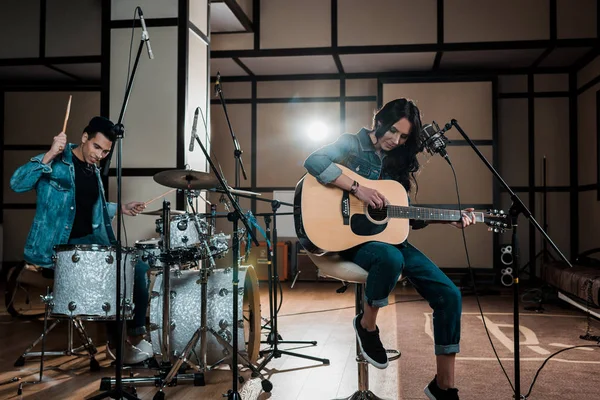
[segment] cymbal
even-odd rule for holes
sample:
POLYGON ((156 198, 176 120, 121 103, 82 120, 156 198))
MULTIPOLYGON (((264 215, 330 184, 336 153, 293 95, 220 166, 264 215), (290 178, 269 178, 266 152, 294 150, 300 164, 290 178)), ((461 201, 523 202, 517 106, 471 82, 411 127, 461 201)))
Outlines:
MULTIPOLYGON (((159 209, 151 211, 145 211, 140 213, 140 214, 147 215, 153 215, 162 216, 163 211, 162 207, 161 209, 159 209)), ((185 211, 177 210, 170 210, 170 215, 182 215, 186 213, 185 211)))
POLYGON ((169 170, 160 172, 154 175, 153 178, 156 182, 164 186, 180 189, 189 190, 199 190, 208 189, 216 187, 220 187, 220 184, 216 177, 208 173, 192 170, 179 169, 181 170, 169 170))

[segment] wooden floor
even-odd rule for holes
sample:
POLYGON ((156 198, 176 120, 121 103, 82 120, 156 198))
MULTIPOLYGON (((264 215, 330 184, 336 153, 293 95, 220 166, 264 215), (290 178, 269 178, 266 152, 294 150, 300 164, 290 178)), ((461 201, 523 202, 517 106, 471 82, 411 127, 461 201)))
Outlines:
MULTIPOLYGON (((340 284, 299 282, 292 289, 289 282, 284 282, 278 330, 284 341, 318 341, 316 346, 301 344, 282 344, 279 348, 299 354, 330 359, 329 365, 287 354, 269 361, 263 372, 273 385, 272 393, 260 392, 260 380, 252 379, 248 370, 242 370, 241 375, 246 381, 237 387, 243 400, 313 400, 346 399, 357 389, 357 365, 355 361, 355 337, 351 322, 354 315, 354 293, 351 286, 344 294, 335 293, 340 284)), ((600 384, 600 348, 579 336, 589 330, 593 336, 600 332, 600 324, 562 302, 549 302, 544 313, 526 311, 521 304, 521 394, 530 389, 539 370, 544 365, 530 398, 534 400, 575 400, 596 398, 600 384), (545 364, 550 353, 575 345, 588 347, 560 353, 545 364)), ((389 300, 398 304, 381 309, 378 320, 382 342, 386 348, 400 348, 403 356, 383 371, 369 366, 370 389, 380 398, 410 400, 424 399, 423 388, 435 374, 431 309, 415 292, 413 288, 399 285, 389 300)), ((9 382, 16 377, 28 381, 37 379, 40 363, 33 358, 20 368, 13 367, 13 363, 41 332, 43 324, 40 320, 16 320, 6 314, 0 316, 0 399, 35 399, 46 400, 85 399, 99 392, 100 378, 114 376, 114 369, 106 358, 103 346, 99 346, 100 353, 96 357, 102 367, 102 371, 90 372, 88 358, 58 357, 46 359, 43 383, 26 385, 22 396, 17 395, 18 382, 9 382)), ((503 400, 512 398, 513 392, 501 370, 483 326, 476 297, 465 294, 463 301, 461 351, 456 360, 456 382, 462 400, 503 400)), ((480 300, 496 351, 511 379, 514 359, 512 336, 512 290, 505 290, 493 295, 482 296, 480 300)), ((206 385, 201 387, 183 384, 165 389, 166 399, 219 399, 233 387, 231 371, 227 365, 206 373, 206 385)), ((48 348, 63 349, 67 339, 65 323, 61 323, 48 337, 48 348)), ((105 336, 102 324, 89 322, 85 328, 98 344, 105 336)), ((138 399, 151 400, 157 392, 156 387, 137 385, 138 399)), ((268 292, 265 284, 260 283, 262 317, 268 317, 268 292)), ((135 376, 152 377, 155 371, 145 369, 125 372, 124 377, 133 372, 135 376)), ((269 331, 263 329, 263 340, 269 331)), ((31 296, 33 305, 38 296, 31 296)))
MULTIPOLYGON (((237 387, 243 399, 321 399, 346 398, 357 389, 357 365, 355 361, 355 337, 351 322, 354 315, 354 292, 351 288, 342 294, 335 293, 340 284, 323 282, 317 283, 297 282, 292 290, 288 282, 283 284, 283 300, 278 321, 278 331, 284 341, 317 341, 317 346, 302 344, 281 344, 279 348, 298 354, 329 359, 330 365, 286 354, 269 362, 263 372, 273 385, 271 393, 259 393, 260 381, 252 378, 247 370, 240 372, 246 381, 237 387)), ((18 382, 0 385, 0 399, 83 399, 100 392, 99 385, 101 377, 114 377, 114 371, 105 355, 105 346, 98 346, 99 353, 96 357, 103 369, 98 372, 89 372, 89 359, 63 356, 46 359, 43 383, 24 385, 22 396, 17 396, 18 382)), ((37 359, 31 359, 21 368, 13 367, 13 363, 41 332, 43 325, 41 321, 19 321, 4 313, 0 323, 0 335, 3 345, 0 351, 0 384, 17 377, 24 381, 38 380, 40 363, 37 359)), ((201 388, 186 384, 165 389, 166 399, 218 399, 233 386, 232 373, 228 366, 206 373, 206 385, 201 388)), ((381 371, 370 368, 370 382, 379 397, 398 399, 397 364, 392 362, 388 369, 381 371)), ((396 323, 395 307, 385 307, 380 314, 379 322, 380 328, 388 333, 385 344, 392 346, 397 343, 396 338, 389 335, 396 323)), ((66 341, 65 323, 61 323, 48 337, 47 349, 62 349, 66 341)), ((269 318, 268 292, 264 283, 260 284, 262 317, 269 318)), ((152 399, 158 389, 152 386, 137 386, 137 396, 141 399, 152 399)), ((89 323, 85 328, 98 343, 104 336, 98 323, 89 323)), ((154 370, 135 370, 135 376, 154 376, 154 370)), ((269 330, 265 329, 262 336, 264 341, 269 330)), ((263 343, 262 349, 270 349, 269 345, 263 343)), ((129 376, 128 370, 123 376, 129 376)))

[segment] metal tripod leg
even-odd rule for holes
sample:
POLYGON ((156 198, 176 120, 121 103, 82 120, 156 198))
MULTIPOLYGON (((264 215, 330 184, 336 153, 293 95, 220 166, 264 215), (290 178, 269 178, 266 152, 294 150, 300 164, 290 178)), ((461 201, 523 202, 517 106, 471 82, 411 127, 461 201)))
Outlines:
MULTIPOLYGON (((91 340, 85 332, 79 320, 70 319, 69 322, 67 344, 67 349, 63 351, 49 351, 45 352, 45 356, 67 356, 88 357, 92 358, 98 352, 93 345, 91 340), (75 326, 84 343, 83 345, 74 349, 73 346, 73 327, 75 326), (88 351, 85 353, 80 353, 84 349, 88 351)), ((31 351, 44 337, 46 335, 56 327, 60 321, 59 318, 53 322, 51 326, 40 335, 25 351, 14 364, 16 366, 23 366, 26 358, 33 357, 37 357, 41 356, 42 352, 33 352, 31 351)))
MULTIPOLYGON (((258 376, 261 380, 261 386, 265 392, 270 392, 273 386, 271 382, 267 379, 262 376, 259 369, 254 366, 245 355, 238 350, 237 353, 238 357, 244 362, 243 365, 249 368, 252 372, 252 376, 258 376)), ((218 364, 222 363, 228 358, 230 358, 234 350, 232 345, 228 342, 215 331, 211 328, 208 328, 208 330, 217 340, 229 353, 229 357, 222 359, 218 364)), ((232 368, 238 368, 238 365, 231 365, 232 368)))
POLYGON ((196 330, 179 357, 172 367, 164 380, 160 386, 160 390, 169 385, 176 376, 182 364, 187 361, 190 354, 195 348, 200 339, 200 348, 199 371, 204 372, 206 367, 206 363, 207 345, 206 341, 207 323, 207 293, 208 269, 202 268, 200 272, 201 298, 201 326, 196 330))

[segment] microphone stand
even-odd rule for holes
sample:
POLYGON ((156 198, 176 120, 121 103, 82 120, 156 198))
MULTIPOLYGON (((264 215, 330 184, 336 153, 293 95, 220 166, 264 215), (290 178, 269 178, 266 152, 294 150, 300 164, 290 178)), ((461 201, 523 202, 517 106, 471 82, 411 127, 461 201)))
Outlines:
POLYGON ((196 134, 195 138, 202 150, 213 172, 219 181, 230 202, 234 208, 234 212, 228 213, 228 220, 232 222, 233 226, 233 236, 232 241, 233 255, 233 313, 232 334, 233 338, 232 363, 233 376, 232 381, 232 387, 225 396, 229 400, 242 400, 241 396, 238 390, 238 353, 239 349, 238 344, 238 320, 239 282, 239 250, 238 221, 241 220, 256 246, 260 245, 240 206, 232 194, 220 173, 210 157, 206 149, 196 134))
POLYGON ((122 205, 122 141, 125 129, 122 123, 127 105, 129 100, 134 79, 145 40, 142 38, 138 49, 130 78, 128 82, 124 99, 117 124, 115 126, 116 139, 112 144, 111 150, 106 159, 103 173, 105 177, 108 176, 110 165, 111 157, 115 148, 115 143, 118 142, 117 149, 117 222, 116 245, 116 288, 117 310, 116 316, 117 334, 118 340, 116 344, 115 381, 115 387, 112 389, 87 399, 90 400, 97 400, 107 398, 139 400, 137 397, 123 390, 122 379, 123 357, 122 350, 124 338, 124 323, 125 317, 121 297, 122 248, 121 241, 122 205))
POLYGON ((519 262, 520 258, 519 253, 517 233, 518 221, 519 214, 523 214, 536 229, 543 235, 545 239, 554 249, 565 262, 571 267, 573 266, 535 219, 531 213, 521 200, 508 185, 471 140, 461 128, 456 120, 452 119, 450 124, 445 125, 447 130, 454 126, 468 143, 486 166, 510 195, 512 203, 508 213, 511 219, 512 231, 513 267, 515 274, 513 286, 514 319, 513 323, 514 347, 514 387, 515 393, 514 398, 518 400, 522 398, 520 390, 520 346, 519 341, 520 337, 519 324, 519 262))
POLYGON ((226 119, 227 124, 233 141, 234 147, 235 169, 235 188, 240 188, 239 176, 240 168, 243 175, 244 180, 247 180, 247 176, 241 156, 243 152, 237 139, 232 128, 229 117, 225 100, 223 94, 222 88, 220 83, 221 77, 220 73, 217 71, 217 81, 215 85, 215 89, 220 99, 224 112, 226 119))
MULTIPOLYGON (((285 350, 278 349, 278 344, 304 344, 316 346, 318 341, 283 341, 278 332, 278 328, 277 319, 278 315, 277 302, 277 285, 279 281, 277 259, 277 227, 276 220, 277 215, 294 215, 293 212, 277 214, 277 210, 281 205, 294 207, 293 204, 276 200, 264 199, 249 195, 239 194, 240 197, 243 197, 271 203, 272 213, 263 213, 255 214, 256 218, 260 216, 264 217, 266 226, 267 240, 270 240, 270 223, 272 217, 273 223, 273 239, 271 242, 271 248, 267 252, 267 263, 269 295, 269 302, 270 320, 267 324, 271 325, 269 334, 266 341, 260 342, 271 345, 271 349, 261 350, 260 357, 269 352, 269 354, 257 368, 258 371, 262 370, 273 358, 279 358, 283 355, 288 355, 320 362, 325 365, 330 365, 330 360, 301 354, 285 350)), ((225 192, 217 188, 215 192, 225 192)))

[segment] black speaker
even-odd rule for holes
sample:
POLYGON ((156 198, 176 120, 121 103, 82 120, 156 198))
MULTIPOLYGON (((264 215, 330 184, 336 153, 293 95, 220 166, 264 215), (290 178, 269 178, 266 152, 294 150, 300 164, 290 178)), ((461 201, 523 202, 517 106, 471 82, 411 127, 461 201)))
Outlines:
POLYGON ((500 246, 500 260, 503 265, 510 266, 513 264, 513 260, 512 245, 508 244, 504 244, 500 246))

